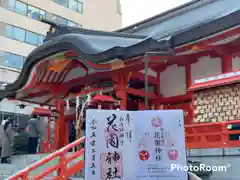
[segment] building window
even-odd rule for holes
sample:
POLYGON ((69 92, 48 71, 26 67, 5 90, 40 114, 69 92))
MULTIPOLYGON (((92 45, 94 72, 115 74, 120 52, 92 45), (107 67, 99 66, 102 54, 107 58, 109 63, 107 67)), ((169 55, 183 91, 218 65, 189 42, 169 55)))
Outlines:
POLYGON ((13 27, 13 34, 12 38, 17 40, 20 41, 24 42, 25 40, 25 30, 22 29, 17 27, 13 27))
POLYGON ((13 38, 13 26, 7 25, 6 26, 6 36, 10 38, 13 38))
POLYGON ((45 18, 46 16, 46 12, 45 11, 32 6, 28 5, 27 14, 27 16, 33 19, 38 20, 40 18, 45 18))
POLYGON ((78 2, 78 12, 82 14, 83 14, 83 3, 79 1, 78 2))
POLYGON ((19 14, 30 17, 31 18, 37 20, 39 19, 39 17, 45 18, 46 16, 46 11, 40 9, 27 4, 20 1, 14 0, 9 0, 8 7, 8 9, 13 11, 19 14))
MULTIPOLYGON (((8 9, 13 11, 17 13, 28 17, 32 19, 39 20, 39 18, 47 18, 48 14, 49 15, 51 16, 52 14, 36 7, 29 5, 20 1, 14 0, 9 0, 8 3, 8 9)), ((74 9, 79 12, 82 13, 83 9, 83 5, 80 1, 74 0, 70 2, 69 1, 71 0, 55 0, 56 3, 63 5, 65 4, 68 8, 69 5, 71 5, 71 9, 74 9)), ((49 19, 57 23, 67 25, 69 20, 66 19, 56 15, 54 15, 53 19, 49 19)), ((82 26, 73 22, 71 22, 78 26, 82 26)), ((74 25, 70 23, 72 27, 74 25)))
POLYGON ((8 9, 12 11, 15 11, 15 6, 16 0, 8 0, 8 9))
POLYGON ((30 44, 37 45, 38 45, 38 34, 28 31, 26 31, 26 42, 30 44))
POLYGON ((4 52, 3 59, 4 66, 17 69, 22 69, 24 63, 25 57, 18 55, 6 52, 4 52))
POLYGON ((32 45, 40 45, 42 44, 45 37, 42 35, 29 31, 23 29, 7 24, 6 27, 6 36, 9 38, 23 42, 28 43, 32 45))
POLYGON ((78 27, 76 26, 81 27, 83 26, 74 22, 61 17, 56 15, 53 15, 55 16, 51 19, 49 20, 51 20, 58 24, 66 25, 74 27, 78 27))
POLYGON ((44 36, 40 35, 38 35, 38 45, 44 44, 43 43, 43 42, 45 38, 44 36))
POLYGON ((69 5, 68 3, 69 8, 73 10, 82 14, 83 12, 83 3, 78 0, 69 0, 69 5))
POLYGON ((71 21, 67 21, 67 25, 70 26, 76 27, 77 25, 78 24, 71 21))
POLYGON ((69 0, 69 4, 68 7, 73 10, 77 12, 78 12, 78 1, 76 0, 69 0))
POLYGON ((55 15, 54 16, 52 19, 52 21, 53 21, 58 24, 67 25, 67 20, 59 16, 55 15))
POLYGON ((24 3, 19 1, 16 1, 14 10, 15 10, 16 13, 26 16, 27 12, 27 4, 24 3))
POLYGON ((23 29, 9 25, 6 25, 6 36, 12 39, 13 39, 24 42, 25 38, 25 31, 23 29))
POLYGON ((54 1, 58 4, 66 7, 73 10, 74 11, 78 12, 82 14, 83 12, 83 3, 79 0, 56 0, 54 1))
POLYGON ((55 0, 56 3, 63 6, 67 7, 68 3, 68 1, 66 0, 55 0))

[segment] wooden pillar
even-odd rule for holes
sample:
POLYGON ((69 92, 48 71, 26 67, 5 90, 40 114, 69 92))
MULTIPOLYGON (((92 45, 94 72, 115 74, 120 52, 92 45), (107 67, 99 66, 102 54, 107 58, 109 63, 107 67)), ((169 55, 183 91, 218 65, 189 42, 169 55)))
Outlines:
POLYGON ((232 58, 232 54, 226 54, 225 56, 224 54, 221 58, 222 72, 222 73, 226 73, 231 72, 233 71, 232 58))
POLYGON ((156 95, 156 108, 158 109, 162 109, 162 106, 161 101, 163 97, 161 93, 161 82, 160 80, 161 72, 165 71, 167 67, 167 65, 160 65, 162 66, 157 66, 155 69, 155 70, 157 74, 157 82, 156 93, 155 91, 156 95))
POLYGON ((126 89, 128 86, 129 79, 131 74, 127 73, 125 74, 114 74, 113 73, 112 78, 115 83, 116 91, 116 96, 121 99, 121 108, 122 110, 126 110, 127 108, 127 100, 128 100, 127 96, 126 89))
POLYGON ((191 73, 191 64, 189 63, 185 65, 185 69, 186 81, 186 89, 187 89, 191 86, 192 82, 191 73))
POLYGON ((157 77, 157 82, 155 91, 156 97, 156 102, 155 106, 157 110, 160 105, 159 102, 160 96, 161 98, 160 89, 160 84, 161 86, 160 81, 160 71, 156 69, 157 77))
POLYGON ((118 97, 121 98, 121 108, 120 106, 121 110, 126 110, 127 108, 127 99, 128 101, 127 97, 127 93, 126 92, 125 93, 123 89, 122 91, 118 91, 117 94, 118 97))
POLYGON ((58 119, 54 120, 56 121, 55 123, 54 140, 54 149, 56 150, 61 148, 65 146, 65 139, 66 133, 65 135, 66 129, 64 117, 64 101, 62 100, 56 100, 56 110, 58 113, 58 119))

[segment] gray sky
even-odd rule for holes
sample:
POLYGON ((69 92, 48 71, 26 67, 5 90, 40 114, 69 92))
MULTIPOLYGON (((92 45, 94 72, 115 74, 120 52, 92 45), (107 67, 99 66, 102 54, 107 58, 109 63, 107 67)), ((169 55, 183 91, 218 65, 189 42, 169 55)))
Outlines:
POLYGON ((190 1, 191 0, 121 0, 122 7, 123 23, 123 27, 130 25, 160 13, 180 5, 190 1))

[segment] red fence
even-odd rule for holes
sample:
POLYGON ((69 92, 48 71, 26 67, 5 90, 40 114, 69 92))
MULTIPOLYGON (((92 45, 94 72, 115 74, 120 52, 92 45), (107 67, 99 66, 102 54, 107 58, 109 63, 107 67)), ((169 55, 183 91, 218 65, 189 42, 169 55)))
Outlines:
POLYGON ((194 148, 220 148, 235 147, 240 146, 240 128, 238 131, 238 127, 234 129, 234 127, 238 126, 240 127, 240 120, 235 120, 237 121, 230 121, 211 123, 206 123, 190 125, 186 125, 185 128, 185 132, 187 148, 189 149, 194 148))

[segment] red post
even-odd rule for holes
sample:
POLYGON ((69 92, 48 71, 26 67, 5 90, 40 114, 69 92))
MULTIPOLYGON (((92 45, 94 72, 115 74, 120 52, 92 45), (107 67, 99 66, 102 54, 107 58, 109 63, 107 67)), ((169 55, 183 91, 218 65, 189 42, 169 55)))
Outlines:
POLYGON ((230 54, 225 54, 227 55, 223 55, 221 59, 222 71, 222 73, 226 73, 234 71, 233 70, 232 59, 232 55, 230 54))
POLYGON ((122 110, 126 110, 127 108, 127 94, 126 89, 128 86, 129 79, 131 75, 131 73, 127 73, 125 74, 113 74, 112 77, 113 81, 117 84, 115 84, 116 88, 116 94, 121 100, 121 108, 122 110))
POLYGON ((116 85, 117 87, 116 94, 121 100, 121 105, 120 109, 125 110, 127 109, 127 94, 125 90, 125 88, 123 84, 116 85))
POLYGON ((155 103, 155 107, 157 110, 160 105, 159 100, 161 96, 161 91, 160 87, 161 89, 160 78, 160 71, 156 70, 157 76, 157 83, 155 89, 156 99, 155 103))
POLYGON ((64 101, 62 100, 56 100, 56 109, 58 113, 58 118, 55 123, 55 130, 54 135, 55 147, 54 147, 56 150, 62 148, 64 145, 65 147, 65 139, 66 133, 65 135, 66 129, 64 117, 64 101))
POLYGON ((191 86, 192 82, 191 73, 191 64, 189 63, 185 65, 185 69, 186 83, 186 89, 187 89, 191 86))

